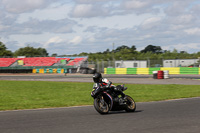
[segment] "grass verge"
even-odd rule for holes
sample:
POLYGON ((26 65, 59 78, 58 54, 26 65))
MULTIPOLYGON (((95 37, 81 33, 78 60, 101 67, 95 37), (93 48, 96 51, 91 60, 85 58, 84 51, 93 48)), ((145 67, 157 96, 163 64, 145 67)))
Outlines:
MULTIPOLYGON (((37 81, 0 81, 0 110, 6 110, 29 109, 41 108, 58 107, 64 107, 82 105, 93 105, 93 100, 90 94, 92 89, 93 83, 88 83, 66 82, 59 82, 37 81)), ((145 85, 131 84, 127 84, 128 90, 124 92, 134 98, 133 99, 137 102, 159 101, 162 100, 182 98, 200 97, 200 89, 199 85, 145 85)))

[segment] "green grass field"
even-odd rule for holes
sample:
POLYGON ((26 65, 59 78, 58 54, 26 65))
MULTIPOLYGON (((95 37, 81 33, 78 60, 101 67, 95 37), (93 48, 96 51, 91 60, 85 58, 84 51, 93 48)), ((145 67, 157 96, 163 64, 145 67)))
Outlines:
MULTIPOLYGON (((90 94, 94 83, 88 83, 66 82, 59 82, 37 81, 0 81, 0 110, 6 110, 29 109, 41 108, 60 107, 76 106, 83 105, 93 105, 93 100, 90 94)), ((126 84, 128 90, 124 92, 134 98, 133 99, 137 102, 157 101, 171 99, 183 98, 196 97, 200 97, 200 89, 199 85, 146 85, 130 84, 126 84)))

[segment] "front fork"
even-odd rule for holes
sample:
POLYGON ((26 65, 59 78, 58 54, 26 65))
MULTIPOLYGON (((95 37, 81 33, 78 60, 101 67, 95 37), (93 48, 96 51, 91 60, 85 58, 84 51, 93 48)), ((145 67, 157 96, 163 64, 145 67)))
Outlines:
POLYGON ((101 96, 100 99, 100 104, 105 105, 105 101, 103 96, 101 96))

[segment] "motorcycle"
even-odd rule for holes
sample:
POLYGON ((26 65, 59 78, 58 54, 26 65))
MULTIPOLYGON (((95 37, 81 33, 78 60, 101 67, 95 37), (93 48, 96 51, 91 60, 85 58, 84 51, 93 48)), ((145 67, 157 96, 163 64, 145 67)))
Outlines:
MULTIPOLYGON (((134 112, 136 109, 136 105, 135 101, 129 96, 127 94, 124 98, 120 97, 120 93, 116 91, 112 91, 114 90, 111 88, 105 88, 107 89, 103 89, 98 93, 93 96, 94 100, 94 107, 98 113, 103 114, 108 114, 110 110, 111 111, 118 111, 125 110, 127 112, 134 112)), ((124 91, 128 88, 123 86, 125 85, 121 85, 122 89, 122 91, 124 91)))

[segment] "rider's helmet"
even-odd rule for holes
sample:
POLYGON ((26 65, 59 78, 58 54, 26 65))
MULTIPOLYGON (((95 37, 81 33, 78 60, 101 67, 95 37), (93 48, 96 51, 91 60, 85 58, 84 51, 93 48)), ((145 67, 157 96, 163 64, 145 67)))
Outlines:
POLYGON ((93 75, 93 80, 96 84, 97 83, 101 82, 102 78, 102 77, 101 73, 98 73, 98 72, 93 75))

